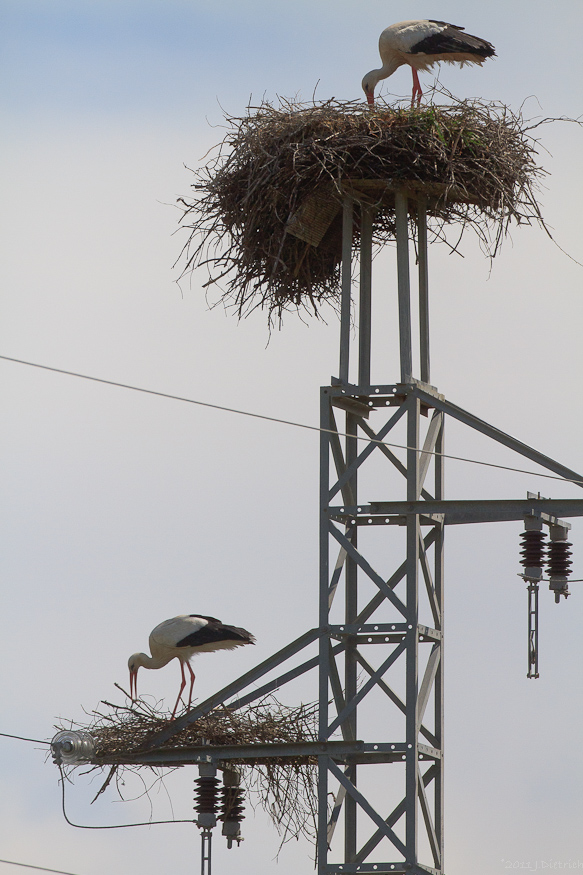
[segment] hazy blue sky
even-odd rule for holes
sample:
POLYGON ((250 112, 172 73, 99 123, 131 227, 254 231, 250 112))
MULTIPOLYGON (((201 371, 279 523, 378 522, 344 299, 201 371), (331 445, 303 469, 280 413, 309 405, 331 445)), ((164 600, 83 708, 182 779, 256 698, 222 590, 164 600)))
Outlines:
MULTIPOLYGON (((223 135, 222 110, 240 116, 250 101, 283 97, 361 99, 361 76, 377 64, 378 33, 392 21, 429 16, 459 24, 495 43, 498 56, 480 69, 442 69, 439 79, 457 95, 499 100, 529 117, 583 114, 581 34, 583 7, 571 0, 473 4, 450 0, 429 8, 406 2, 239 3, 7 0, 2 5, 2 230, 4 242, 0 354, 310 424, 318 420, 318 390, 337 370, 338 324, 334 313, 307 325, 291 315, 271 341, 261 312, 241 323, 221 308, 209 309, 199 275, 177 287, 173 265, 183 244, 175 198, 188 194, 193 169, 223 135)), ((173 614, 200 611, 246 627, 258 637, 257 648, 199 658, 196 693, 202 698, 317 623, 318 436, 0 361, 4 474, 1 495, 5 603, 2 642, 2 731, 49 740, 57 718, 81 720, 102 698, 121 700, 113 682, 127 683, 127 656, 146 647, 150 628, 173 614)), ((446 872, 450 875, 493 875, 515 862, 583 861, 581 778, 583 589, 556 608, 549 593, 541 593, 541 679, 525 679, 526 595, 518 567, 518 523, 447 532, 446 872)), ((449 399, 577 470, 581 470, 582 270, 537 227, 514 228, 492 269, 469 234, 458 257, 437 243, 431 250, 432 381, 449 399)), ((0 857, 87 875, 151 875, 169 871, 198 872, 199 832, 189 824, 100 832, 75 830, 62 820, 56 769, 33 744, 1 740, 0 857)), ((573 124, 540 128, 540 161, 550 174, 541 193, 542 208, 558 244, 581 263, 582 131, 573 124)), ((248 812, 241 849, 227 851, 217 837, 215 875, 236 866, 240 874, 312 872, 307 845, 291 843, 274 863, 278 839, 263 814, 248 812)), ((554 497, 579 496, 577 489, 533 476, 488 471, 453 462, 448 465, 449 497, 524 497, 527 490, 554 497)), ((375 259, 376 346, 373 380, 396 380, 393 249, 375 259)), ((70 815, 79 823, 122 823, 150 816, 147 802, 120 803, 113 790, 89 807, 98 779, 79 776, 68 791, 70 815)), ((452 424, 447 437, 450 453, 513 465, 516 458, 452 424)), ((193 770, 185 770, 168 781, 176 818, 191 816, 193 770)), ((175 696, 178 667, 140 676, 141 690, 161 697, 175 696)), ((403 68, 384 84, 385 96, 410 94, 411 74, 403 68)), ((583 578, 583 525, 573 521, 574 578, 583 578)), ((152 797, 155 818, 171 817, 168 797, 161 791, 152 797)), ((315 699, 315 685, 307 680, 298 695, 315 699)))

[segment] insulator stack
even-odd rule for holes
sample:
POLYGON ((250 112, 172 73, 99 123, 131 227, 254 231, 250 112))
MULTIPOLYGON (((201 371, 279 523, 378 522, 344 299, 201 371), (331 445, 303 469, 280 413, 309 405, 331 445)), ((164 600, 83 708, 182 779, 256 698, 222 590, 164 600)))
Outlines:
POLYGON ((223 821, 231 821, 239 823, 244 819, 244 800, 245 796, 244 792, 241 788, 233 786, 226 786, 222 788, 223 799, 222 797, 221 813, 219 819, 223 821))
POLYGON ((554 592, 556 604, 560 602, 560 596, 569 597, 568 577, 571 573, 571 567, 572 563, 569 557, 573 554, 569 548, 573 545, 567 541, 567 528, 553 524, 550 528, 551 541, 548 546, 547 561, 547 570, 550 579, 549 586, 550 590, 554 592))
POLYGON ((544 532, 535 530, 528 530, 521 533, 522 547, 520 552, 522 557, 520 561, 523 567, 542 568, 545 562, 545 536, 544 532))
POLYGON ((572 547, 572 543, 567 541, 560 541, 558 540, 549 542, 548 549, 547 570, 550 576, 561 576, 565 577, 572 573, 571 567, 572 563, 569 557, 572 555, 572 551, 568 548, 572 547))
POLYGON ((222 795, 219 819, 223 821, 222 833, 227 839, 228 848, 231 848, 234 840, 239 844, 242 839, 240 832, 240 824, 244 817, 244 790, 239 786, 240 780, 239 774, 234 771, 225 771, 223 775, 224 785, 221 790, 222 795))
POLYGON ((201 776, 195 782, 195 810, 198 815, 197 822, 199 826, 206 827, 211 827, 215 825, 217 821, 219 780, 217 778, 208 776, 201 776))

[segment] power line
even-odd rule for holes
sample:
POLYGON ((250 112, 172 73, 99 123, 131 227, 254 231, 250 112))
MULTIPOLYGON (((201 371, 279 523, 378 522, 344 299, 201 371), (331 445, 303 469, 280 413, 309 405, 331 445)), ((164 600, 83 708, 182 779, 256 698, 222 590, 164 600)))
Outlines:
MULTIPOLYGON (((69 825, 81 829, 114 829, 143 826, 147 826, 171 823, 193 823, 193 819, 179 819, 156 821, 150 821, 124 824, 114 825, 84 825, 75 823, 71 821, 66 812, 65 803, 65 777, 61 764, 59 768, 61 775, 62 799, 62 809, 64 818, 69 825)), ((74 875, 74 873, 66 873, 61 870, 49 869, 22 863, 0 859, 0 863, 4 863, 26 867, 51 872, 60 873, 60 875, 74 875)), ((33 739, 11 734, 0 732, 0 737, 6 737, 50 746, 50 742, 33 739)))
MULTIPOLYGON (((416 448, 405 445, 383 441, 359 435, 351 435, 331 429, 324 428, 234 408, 224 406, 172 394, 96 377, 67 370, 0 355, 0 359, 28 366, 120 388, 218 410, 321 433, 327 433, 394 448, 407 450, 416 448)), ((511 472, 583 485, 583 481, 579 479, 572 479, 514 467, 428 450, 420 450, 424 454, 511 472)))
MULTIPOLYGON (((82 825, 72 822, 67 815, 65 808, 65 777, 61 766, 59 766, 61 774, 62 800, 62 809, 65 820, 70 826, 83 829, 115 829, 131 827, 156 825, 168 823, 193 823, 193 820, 180 820, 150 821, 139 823, 135 823, 106 826, 102 825, 82 825)), ((5 864, 33 870, 51 873, 54 875, 77 875, 77 873, 31 864, 10 860, 0 859, 0 864, 5 864)), ((0 736, 10 738, 37 743, 46 744, 50 744, 49 742, 32 739, 6 733, 0 732, 0 736)))
POLYGON ((61 796, 62 812, 65 820, 70 826, 81 829, 101 830, 127 828, 176 823, 195 823, 194 819, 178 819, 130 823, 114 825, 84 825, 75 823, 71 821, 66 812, 65 791, 65 782, 66 778, 61 764, 57 764, 61 775, 61 796))
MULTIPOLYGON (((41 744, 50 745, 50 742, 14 735, 2 732, 0 732, 0 736, 10 738, 31 742, 41 744)), ((3 861, 0 860, 0 862, 5 862, 3 861)))
POLYGON ((76 873, 65 872, 64 870, 58 870, 50 868, 8 860, 0 859, 0 863, 3 863, 11 865, 47 872, 54 873, 58 873, 58 875, 76 875, 76 873))
MULTIPOLYGON (((67 815, 65 807, 65 776, 61 765, 58 766, 61 774, 62 798, 62 809, 65 820, 70 825, 77 828, 86 829, 115 829, 142 826, 148 826, 169 823, 193 823, 193 819, 179 819, 156 821, 150 821, 134 823, 114 825, 83 825, 72 822, 67 815)), ((50 742, 33 739, 11 734, 0 732, 0 737, 6 737, 50 746, 50 742)), ((14 862, 0 859, 0 863, 8 863, 14 865, 27 866, 28 864, 14 862)), ((56 872, 61 873, 61 870, 47 869, 43 871, 56 872)), ((43 870, 43 867, 29 866, 29 868, 37 868, 43 870)), ((73 873, 62 873, 62 875, 73 875, 73 873)))

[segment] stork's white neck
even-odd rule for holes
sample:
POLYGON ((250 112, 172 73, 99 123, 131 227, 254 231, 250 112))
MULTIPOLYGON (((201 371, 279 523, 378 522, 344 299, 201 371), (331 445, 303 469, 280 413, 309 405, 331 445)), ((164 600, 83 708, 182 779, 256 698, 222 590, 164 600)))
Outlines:
POLYGON ((149 669, 157 669, 164 666, 176 656, 176 654, 166 654, 153 657, 141 652, 142 653, 137 653, 130 659, 133 661, 136 668, 141 667, 149 669))
POLYGON ((380 80, 387 78, 392 75, 403 62, 397 58, 390 58, 385 62, 381 68, 371 70, 363 79, 363 83, 366 81, 373 90, 380 80))

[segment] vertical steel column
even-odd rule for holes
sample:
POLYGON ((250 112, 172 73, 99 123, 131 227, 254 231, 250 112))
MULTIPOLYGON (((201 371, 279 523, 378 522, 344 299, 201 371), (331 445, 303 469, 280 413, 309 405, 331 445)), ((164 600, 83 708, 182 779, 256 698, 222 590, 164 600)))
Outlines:
POLYGON ((538 663, 538 599, 539 589, 538 584, 531 581, 528 586, 528 667, 527 678, 539 678, 538 663))
MULTIPOLYGON (((369 391, 371 379, 371 345, 372 251, 373 212, 370 206, 362 204, 361 212, 359 331, 358 385, 364 394, 369 391)), ((358 616, 358 571, 356 562, 348 556, 345 565, 345 624, 353 624, 358 616)), ((357 803, 353 796, 347 795, 345 801, 345 862, 350 863, 355 860, 357 849, 357 833, 356 829, 357 803)), ((345 656, 345 701, 351 701, 357 694, 357 648, 355 640, 349 638, 346 643, 345 656)), ((356 416, 346 413, 346 463, 348 468, 358 456, 357 425, 356 416)), ((348 737, 357 738, 357 708, 346 719, 348 737)), ((357 477, 356 471, 348 482, 355 500, 358 504, 357 477)), ((357 768, 354 763, 346 771, 347 778, 356 786, 357 782, 357 768)), ((357 527, 354 526, 351 538, 353 546, 357 548, 357 527)))
POLYGON ((408 202, 407 197, 403 190, 398 190, 395 195, 396 240, 397 246, 398 303, 399 317, 400 362, 401 382, 410 382, 412 375, 411 313, 410 300, 409 252, 408 243, 408 202))
MULTIPOLYGON (((320 390, 320 484, 319 583, 319 716, 318 738, 323 741, 327 740, 328 718, 329 673, 329 639, 326 631, 329 623, 329 538, 327 510, 329 505, 330 429, 332 425, 330 398, 326 387, 320 390)), ((326 875, 328 847, 327 840, 328 792, 328 755, 319 755, 318 760, 318 818, 317 855, 318 875, 326 875)))
MULTIPOLYGON (((419 649, 427 654, 427 641, 419 642, 419 582, 422 569, 437 633, 441 631, 443 596, 443 524, 437 523, 436 537, 421 539, 420 514, 409 514, 406 525, 406 557, 399 570, 389 579, 390 589, 405 575, 405 590, 394 605, 406 621, 405 640, 399 645, 405 684, 405 796, 390 815, 369 802, 357 764, 368 760, 355 756, 344 762, 341 773, 327 754, 319 755, 318 802, 318 875, 358 869, 386 871, 425 871, 418 861, 418 842, 422 816, 437 871, 442 871, 443 811, 442 762, 438 754, 430 768, 426 768, 427 752, 420 761, 421 724, 429 695, 434 699, 434 732, 424 724, 421 731, 440 752, 443 726, 443 668, 438 634, 435 638, 419 692, 419 649), (329 843, 342 808, 344 817, 343 862, 328 865, 329 843), (402 864, 374 861, 370 856, 384 835, 405 859, 402 864), (339 783, 330 831, 327 824, 330 771, 339 783), (356 824, 360 816, 367 837, 359 849, 356 824), (433 582, 426 551, 434 545, 433 582), (371 835, 366 814, 377 827, 371 835), (391 830, 402 817, 398 833, 391 830)), ((363 553, 367 538, 357 538, 363 509, 358 506, 358 471, 371 453, 359 446, 358 435, 370 432, 366 424, 367 412, 378 408, 372 399, 379 398, 379 386, 371 387, 372 335, 372 240, 374 207, 361 203, 359 282, 358 353, 356 384, 347 395, 337 385, 321 391, 321 439, 320 500, 320 593, 319 738, 324 742, 340 727, 345 739, 367 739, 366 726, 357 726, 358 705, 374 686, 393 699, 390 686, 367 663, 361 649, 363 617, 359 618, 358 587, 374 581, 381 588, 364 610, 368 617, 390 599, 384 574, 378 574, 363 553), (343 625, 339 628, 330 622, 330 585, 337 586, 342 570, 344 586, 343 625), (335 429, 332 403, 346 411, 344 453, 338 435, 331 437, 329 429, 335 429), (341 681, 330 653, 331 638, 340 639, 344 650, 344 675, 341 681), (347 518, 339 520, 329 506, 341 490, 347 518), (341 543, 341 554, 331 579, 330 552, 331 538, 341 543), (337 718, 330 725, 329 702, 331 684, 337 718), (357 673, 364 668, 371 677, 359 690, 357 673)), ((395 393, 407 423, 405 480, 407 501, 419 501, 428 459, 420 454, 421 404, 413 379, 409 253, 409 222, 407 193, 400 190, 395 196, 400 366, 401 382, 412 384, 404 393, 395 393)), ((348 383, 350 370, 351 260, 355 202, 351 195, 343 203, 342 278, 339 371, 341 383, 348 383)), ((423 382, 429 382, 429 336, 426 204, 422 200, 418 206, 420 371, 423 382)), ((435 495, 443 497, 443 415, 426 434, 428 452, 435 447, 435 495)))
MULTIPOLYGON (((349 555, 345 562, 345 624, 353 624, 358 614, 358 570, 356 562, 349 555)), ((356 828, 357 804, 353 796, 347 795, 345 801, 345 861, 350 864, 355 860, 357 849, 357 832, 356 828)), ((347 702, 351 701, 357 694, 357 679, 358 667, 356 638, 348 638, 346 642, 345 655, 345 696, 347 702)), ((356 438, 358 429, 356 417, 348 412, 346 418, 346 463, 348 468, 358 456, 358 442, 356 438)), ((346 728, 349 738, 357 739, 357 709, 355 708, 346 720, 346 728)), ((355 500, 358 504, 357 476, 356 470, 348 482, 355 500)), ((357 782, 357 767, 354 763, 346 771, 347 778, 356 786, 357 782)), ((352 526, 351 541, 354 547, 358 547, 357 536, 357 526, 352 526)), ((370 345, 369 347, 369 367, 370 365, 370 345)), ((359 378, 359 385, 363 384, 359 378)))
POLYGON ((359 336, 359 362, 358 385, 362 387, 370 386, 371 358, 371 297, 372 275, 372 209, 366 205, 362 205, 361 210, 360 274, 359 336))
POLYGON ((340 347, 339 378, 343 381, 348 383, 349 377, 350 322, 351 316, 351 289, 353 222, 354 202, 351 197, 345 196, 343 204, 342 249, 342 275, 341 298, 340 347))
POLYGON ((418 262, 420 341, 420 379, 426 383, 430 383, 429 317, 428 276, 427 231, 427 203, 425 198, 420 197, 417 202, 418 262))
MULTIPOLYGON (((406 582, 407 604, 406 671, 406 741, 407 745, 406 760, 406 836, 407 862, 413 865, 417 863, 418 807, 418 606, 419 539, 420 535, 419 518, 417 514, 408 514, 406 532, 406 582)), ((407 416, 407 501, 417 501, 419 497, 419 451, 420 403, 418 398, 411 396, 408 400, 409 408, 407 416)))
POLYGON ((201 835, 201 875, 211 875, 211 862, 212 840, 212 830, 208 828, 203 828, 201 835))
MULTIPOLYGON (((441 857, 440 866, 442 872, 444 867, 443 853, 444 841, 444 784, 443 780, 444 772, 443 745, 444 717, 444 657, 442 636, 440 648, 440 658, 434 684, 434 721, 436 745, 443 755, 437 765, 434 790, 434 826, 441 857)), ((444 547, 445 527, 443 520, 439 525, 439 532, 434 543, 434 578, 435 593, 440 619, 436 625, 443 637, 444 631, 444 547)), ((445 416, 442 414, 440 430, 435 445, 435 499, 444 500, 444 442, 445 416)))

